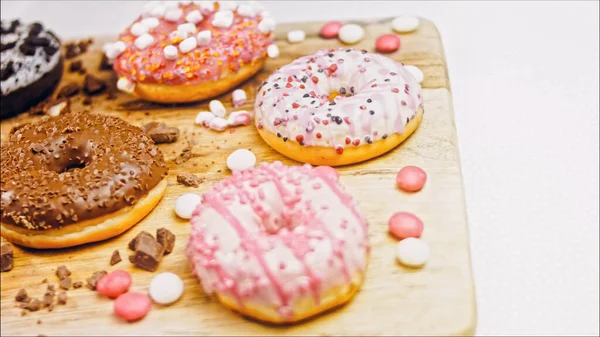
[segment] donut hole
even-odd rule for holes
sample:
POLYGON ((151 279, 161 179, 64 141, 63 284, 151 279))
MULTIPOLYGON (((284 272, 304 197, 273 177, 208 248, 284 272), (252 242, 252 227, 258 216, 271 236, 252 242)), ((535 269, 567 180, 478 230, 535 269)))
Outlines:
POLYGON ((333 91, 330 92, 328 98, 329 101, 334 101, 338 96, 345 97, 350 97, 354 95, 353 90, 349 90, 344 87, 342 87, 337 90, 333 91))
POLYGON ((71 161, 61 168, 58 172, 60 174, 67 172, 72 172, 76 170, 77 169, 82 169, 86 167, 89 163, 88 161, 84 161, 75 160, 71 161))

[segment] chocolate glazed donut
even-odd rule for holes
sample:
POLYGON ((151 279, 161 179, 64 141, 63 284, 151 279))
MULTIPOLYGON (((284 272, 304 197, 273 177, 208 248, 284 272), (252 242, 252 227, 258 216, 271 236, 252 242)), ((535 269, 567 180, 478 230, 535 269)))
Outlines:
POLYGON ((167 166, 160 151, 151 139, 140 129, 116 117, 86 113, 69 113, 56 118, 43 117, 40 122, 27 125, 15 131, 7 142, 1 144, 1 206, 0 215, 2 236, 17 244, 35 248, 60 248, 101 240, 120 234, 142 219, 159 201, 166 187, 167 166))

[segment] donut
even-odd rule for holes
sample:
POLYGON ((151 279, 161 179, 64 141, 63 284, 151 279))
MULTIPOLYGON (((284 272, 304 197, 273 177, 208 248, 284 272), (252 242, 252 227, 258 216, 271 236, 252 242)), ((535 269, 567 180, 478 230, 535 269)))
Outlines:
POLYGON ((9 118, 25 111, 51 95, 61 79, 63 71, 63 60, 60 50, 60 41, 51 31, 45 30, 41 23, 22 24, 19 20, 7 21, 1 20, 1 51, 0 86, 1 90, 0 113, 0 119, 9 118))
POLYGON ((414 132, 422 119, 423 111, 421 89, 419 84, 403 65, 383 56, 349 48, 321 50, 314 54, 299 58, 277 70, 261 84, 255 103, 255 124, 261 137, 273 148, 285 156, 301 162, 316 165, 338 166, 364 161, 380 155, 394 148, 414 132))
POLYGON ((72 112, 53 118, 44 115, 40 121, 20 127, 1 146, 0 223, 1 235, 13 243, 32 248, 63 248, 106 239, 120 234, 134 225, 150 212, 160 200, 166 188, 167 166, 160 151, 151 139, 140 129, 116 117, 90 113, 72 112))
POLYGON ((316 169, 307 164, 303 166, 286 166, 279 162, 263 163, 257 168, 233 172, 231 177, 219 182, 204 194, 191 219, 192 232, 185 249, 192 271, 199 278, 205 293, 214 294, 226 306, 252 318, 271 323, 290 323, 300 321, 349 301, 361 285, 368 262, 369 249, 366 218, 359 210, 356 203, 333 176, 316 169))
POLYGON ((107 57, 114 60, 113 67, 119 78, 117 87, 145 100, 166 103, 199 101, 219 95, 233 88, 259 71, 267 56, 267 47, 272 44, 275 21, 271 18, 262 16, 264 12, 250 5, 231 6, 231 2, 194 1, 164 2, 157 1, 147 5, 143 14, 130 26, 121 33, 118 41, 105 47, 107 57))

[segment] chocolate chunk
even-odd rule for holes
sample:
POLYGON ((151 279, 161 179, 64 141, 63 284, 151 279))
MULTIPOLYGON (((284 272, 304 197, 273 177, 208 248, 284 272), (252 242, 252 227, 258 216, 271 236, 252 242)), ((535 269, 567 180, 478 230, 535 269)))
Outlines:
POLYGON ((58 48, 53 46, 47 46, 43 48, 45 52, 48 56, 53 56, 58 50, 58 48))
POLYGON ((99 66, 99 70, 103 71, 104 70, 112 70, 113 68, 113 67, 108 58, 104 53, 102 56, 102 58, 99 66))
POLYGON ((190 159, 192 155, 191 147, 188 145, 187 147, 183 149, 179 156, 175 159, 175 164, 179 165, 182 164, 190 159))
POLYGON ((71 288, 72 283, 72 279, 69 277, 67 277, 65 278, 59 282, 60 289, 61 288, 67 290, 71 288))
POLYGON ((30 56, 34 55, 35 53, 36 48, 32 45, 27 43, 22 43, 19 47, 20 52, 25 55, 30 56))
POLYGON ((16 41, 5 44, 1 44, 0 47, 0 51, 3 51, 11 49, 15 47, 16 45, 16 41))
POLYGON ((150 122, 142 126, 142 130, 148 134, 153 140, 157 144, 166 143, 170 143, 175 142, 178 138, 180 132, 178 128, 174 127, 170 127, 163 123, 154 122, 150 122))
POLYGON ((84 81, 84 91, 89 95, 94 95, 100 93, 105 90, 106 86, 105 82, 101 80, 94 76, 88 74, 85 78, 84 81))
POLYGON ((122 261, 120 254, 118 250, 114 250, 111 257, 110 261, 110 265, 112 266, 122 261))
POLYGON ((42 304, 38 299, 34 299, 30 301, 30 302, 22 304, 21 307, 22 308, 32 312, 38 311, 42 306, 42 304))
POLYGON ((71 275, 71 273, 67 268, 65 265, 60 265, 59 267, 58 265, 56 272, 56 276, 61 280, 62 280, 71 275))
POLYGON ((64 291, 62 291, 58 293, 57 300, 57 304, 62 305, 66 304, 67 302, 67 293, 64 291))
POLYGON ((69 72, 75 72, 80 71, 83 67, 82 62, 81 60, 77 60, 72 62, 71 63, 69 67, 69 72))
POLYGON ((41 302, 42 307, 50 307, 53 303, 55 295, 55 293, 53 292, 48 292, 46 293, 45 293, 41 302))
POLYGON ((183 173, 177 175, 177 182, 183 185, 188 186, 198 187, 199 185, 203 180, 203 179, 193 174, 189 173, 183 173))
POLYGON ((87 105, 91 105, 92 103, 92 98, 89 96, 87 96, 83 99, 82 104, 87 105))
POLYGON ((71 82, 62 87, 59 92, 58 91, 57 97, 71 97, 75 95, 79 92, 80 88, 76 83, 71 82))
POLYGON ((88 285, 91 288, 89 289, 95 290, 97 282, 105 275, 108 273, 105 271, 96 271, 98 272, 94 272, 91 277, 86 280, 88 285))
POLYGON ((18 302, 24 302, 26 303, 30 301, 31 299, 28 295, 25 289, 23 288, 24 289, 20 289, 15 297, 15 300, 18 302))
POLYGON ((77 281, 73 283, 73 288, 76 289, 81 288, 83 286, 83 282, 81 281, 77 281))
POLYGON ((157 229, 156 238, 157 236, 157 242, 161 244, 164 248, 164 255, 171 253, 174 247, 175 242, 176 238, 174 234, 170 231, 164 227, 162 228, 157 229))
POLYGON ((36 36, 40 34, 43 29, 43 25, 38 22, 35 22, 30 25, 29 36, 36 36))
POLYGON ((135 255, 130 255, 129 257, 128 255, 128 259, 133 265, 135 262, 135 255))
POLYGON ((36 47, 40 46, 42 47, 49 46, 50 44, 50 40, 46 38, 42 37, 28 37, 25 39, 25 43, 27 43, 31 45, 36 47))
POLYGON ((7 272, 13 269, 14 263, 14 259, 12 247, 9 243, 2 245, 0 248, 0 272, 7 272))
POLYGON ((133 250, 135 251, 137 247, 137 243, 140 237, 145 236, 146 236, 154 240, 154 237, 149 233, 145 231, 141 231, 138 235, 131 240, 128 245, 129 249, 133 250))
POLYGON ((79 55, 80 53, 79 46, 74 43, 69 43, 65 45, 65 57, 66 59, 70 59, 75 57, 79 55))
POLYGON ((137 247, 135 252, 133 264, 139 268, 149 271, 153 272, 157 269, 164 252, 164 247, 159 243, 152 238, 145 236, 141 236, 137 242, 137 247))

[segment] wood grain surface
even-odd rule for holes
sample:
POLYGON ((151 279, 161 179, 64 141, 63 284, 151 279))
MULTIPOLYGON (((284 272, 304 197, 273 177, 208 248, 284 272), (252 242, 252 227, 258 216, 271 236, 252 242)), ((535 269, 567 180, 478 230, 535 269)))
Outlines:
MULTIPOLYGON (((246 319, 220 305, 215 299, 204 294, 197 280, 192 276, 183 252, 190 230, 188 222, 176 218, 173 209, 175 200, 181 193, 205 191, 214 183, 230 174, 226 166, 226 158, 234 149, 245 148, 254 151, 259 162, 278 160, 291 165, 298 164, 279 155, 262 141, 252 125, 219 133, 194 125, 194 118, 198 111, 207 110, 208 102, 166 106, 141 101, 120 92, 115 100, 108 100, 105 93, 94 97, 92 106, 82 106, 83 95, 72 98, 72 108, 117 115, 138 126, 151 121, 163 121, 182 130, 177 143, 159 145, 170 167, 167 191, 162 201, 143 221, 121 236, 102 242, 69 249, 42 251, 15 247, 15 269, 1 275, 1 335, 163 335, 167 334, 208 335, 469 335, 474 333, 476 318, 474 288, 471 271, 465 203, 452 106, 452 99, 443 50, 438 31, 431 22, 424 20, 415 33, 401 35, 402 49, 388 56, 407 64, 416 65, 424 71, 424 120, 413 136, 388 154, 364 163, 340 168, 341 181, 358 200, 370 224, 371 259, 364 286, 349 304, 300 324, 285 326, 271 326, 246 319), (73 281, 83 281, 95 271, 123 269, 133 273, 133 290, 145 292, 154 274, 137 269, 127 261, 127 243, 141 230, 153 232, 164 225, 177 235, 175 251, 163 259, 157 272, 170 271, 182 276, 186 289, 181 300, 169 307, 154 305, 146 318, 136 323, 125 323, 112 314, 112 302, 85 287, 68 291, 69 302, 49 312, 45 309, 22 316, 14 298, 19 289, 26 288, 31 296, 42 297, 46 288, 43 279, 53 284, 59 283, 54 271, 58 265, 65 264, 73 273, 73 281), (395 260, 395 240, 387 233, 387 220, 397 210, 416 213, 426 223, 423 238, 432 248, 429 262, 423 269, 410 269, 400 266, 395 260), (411 195, 395 188, 395 174, 404 165, 418 165, 428 173, 429 181, 421 192, 411 195), (176 175, 182 172, 196 173, 205 179, 198 189, 176 183, 176 175), (173 161, 187 145, 192 146, 192 159, 177 166, 173 161), (124 260, 111 268, 109 260, 114 249, 119 249, 124 260)), ((252 110, 254 96, 260 82, 278 67, 318 50, 343 46, 338 40, 325 40, 317 37, 321 22, 282 24, 277 28, 281 57, 268 60, 262 72, 241 86, 247 92, 249 100, 241 109, 252 110), (284 38, 290 29, 304 29, 308 35, 305 42, 291 45, 284 38)), ((113 71, 98 71, 102 44, 109 39, 97 38, 90 51, 79 57, 88 71, 110 82, 111 87, 116 86, 113 71)), ((391 31, 389 19, 365 21, 366 38, 354 47, 373 51, 375 37, 391 31)), ((2 140, 6 139, 12 127, 41 117, 23 115, 1 123, 2 140)), ((82 83, 84 75, 66 72, 61 85, 71 82, 82 83)), ((231 108, 230 93, 219 98, 231 108)))

